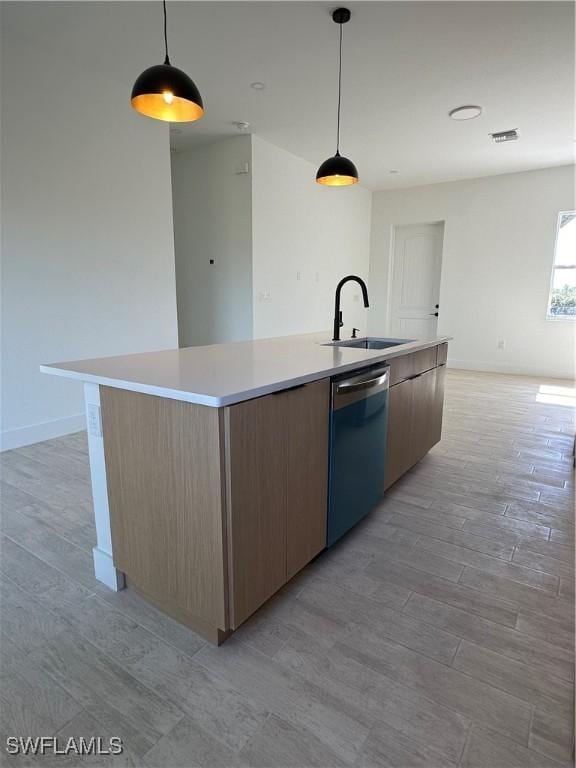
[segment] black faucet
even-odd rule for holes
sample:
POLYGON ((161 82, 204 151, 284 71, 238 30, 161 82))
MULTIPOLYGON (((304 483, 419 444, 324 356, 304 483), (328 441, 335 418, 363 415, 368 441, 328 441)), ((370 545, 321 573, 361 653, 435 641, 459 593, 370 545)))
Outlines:
POLYGON ((340 328, 343 324, 342 317, 342 313, 340 309, 340 296, 342 287, 349 281, 355 281, 360 285, 363 296, 364 307, 369 308, 368 294, 366 284, 360 277, 354 275, 350 275, 343 278, 337 285, 335 297, 335 309, 333 331, 333 341, 340 341, 340 328))

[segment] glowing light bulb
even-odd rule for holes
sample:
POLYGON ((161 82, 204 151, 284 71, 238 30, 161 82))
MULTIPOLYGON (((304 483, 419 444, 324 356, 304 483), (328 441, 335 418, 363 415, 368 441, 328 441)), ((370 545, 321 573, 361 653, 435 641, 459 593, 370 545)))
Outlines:
POLYGON ((172 104, 172 103, 174 99, 174 94, 170 91, 164 91, 162 95, 164 100, 166 104, 172 104))

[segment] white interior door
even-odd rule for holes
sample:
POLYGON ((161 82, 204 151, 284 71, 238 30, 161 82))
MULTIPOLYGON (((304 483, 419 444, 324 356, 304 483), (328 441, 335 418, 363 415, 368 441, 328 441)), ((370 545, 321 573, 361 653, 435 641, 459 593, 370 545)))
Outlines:
POLYGON ((395 337, 416 339, 436 334, 438 319, 440 282, 444 226, 443 222, 419 224, 395 227, 395 233, 392 272, 390 323, 391 332, 395 337))

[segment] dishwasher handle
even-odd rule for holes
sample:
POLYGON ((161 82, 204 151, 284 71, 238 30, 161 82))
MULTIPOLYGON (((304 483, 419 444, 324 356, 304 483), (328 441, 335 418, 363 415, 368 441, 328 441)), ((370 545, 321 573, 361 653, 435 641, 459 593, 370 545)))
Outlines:
POLYGON ((360 380, 360 381, 354 379, 338 383, 336 387, 336 394, 346 394, 369 390, 386 388, 389 380, 389 371, 388 369, 373 378, 360 380))

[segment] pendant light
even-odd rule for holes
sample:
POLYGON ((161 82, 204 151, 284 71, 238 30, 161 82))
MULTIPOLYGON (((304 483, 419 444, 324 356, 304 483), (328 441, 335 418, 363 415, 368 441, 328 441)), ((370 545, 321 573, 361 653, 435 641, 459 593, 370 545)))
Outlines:
POLYGON ((317 183, 328 186, 346 186, 358 183, 358 172, 353 162, 347 158, 340 155, 339 149, 340 133, 341 91, 342 57, 342 26, 349 21, 351 16, 350 10, 346 8, 338 8, 332 12, 332 20, 339 25, 339 57, 338 90, 337 133, 336 154, 322 163, 318 170, 316 177, 317 183))
POLYGON ((163 0, 164 24, 165 59, 163 64, 150 67, 140 74, 133 87, 131 97, 131 105, 137 112, 152 118, 169 122, 191 122, 200 119, 204 113, 202 98, 194 82, 185 72, 171 65, 168 53, 166 0, 163 0))

